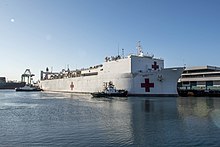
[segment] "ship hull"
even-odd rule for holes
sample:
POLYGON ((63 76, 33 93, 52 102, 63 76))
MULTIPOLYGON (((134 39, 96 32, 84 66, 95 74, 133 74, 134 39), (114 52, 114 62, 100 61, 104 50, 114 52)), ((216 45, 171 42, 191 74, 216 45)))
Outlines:
POLYGON ((177 82, 180 76, 183 71, 183 68, 169 68, 156 71, 140 73, 116 73, 106 74, 108 73, 98 75, 84 76, 70 78, 66 78, 49 80, 41 80, 39 84, 41 88, 45 91, 61 92, 82 93, 91 93, 98 92, 103 90, 103 83, 106 82, 112 81, 117 89, 123 89, 128 91, 128 96, 178 96, 177 89, 177 82))

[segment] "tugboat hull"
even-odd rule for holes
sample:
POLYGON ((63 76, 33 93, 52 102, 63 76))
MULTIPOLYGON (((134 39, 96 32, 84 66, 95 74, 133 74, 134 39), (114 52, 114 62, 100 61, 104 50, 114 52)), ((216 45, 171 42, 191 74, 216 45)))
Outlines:
POLYGON ((128 96, 128 92, 126 91, 122 91, 124 92, 114 93, 110 93, 98 92, 92 93, 90 94, 94 97, 127 97, 128 96))
POLYGON ((43 90, 38 88, 34 89, 26 89, 16 88, 16 91, 23 92, 30 92, 37 91, 41 91, 43 90))

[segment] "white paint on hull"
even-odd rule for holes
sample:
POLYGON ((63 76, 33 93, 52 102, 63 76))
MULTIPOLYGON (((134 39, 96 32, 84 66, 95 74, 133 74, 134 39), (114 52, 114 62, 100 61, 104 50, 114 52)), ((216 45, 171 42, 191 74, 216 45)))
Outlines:
POLYGON ((165 69, 158 71, 154 71, 146 73, 139 73, 133 74, 129 73, 119 74, 108 74, 89 76, 69 78, 59 79, 47 80, 43 80, 40 82, 41 88, 47 91, 73 92, 80 93, 89 93, 93 92, 102 91, 103 89, 103 83, 105 82, 112 81, 116 88, 119 89, 123 89, 128 90, 128 93, 132 95, 177 95, 177 91, 176 89, 177 85, 177 81, 179 78, 183 70, 182 68, 172 68, 170 69, 165 69), (149 87, 149 91, 147 90, 143 87, 140 86, 145 83, 145 79, 149 79, 149 83, 151 83, 155 86, 149 87))
POLYGON ((164 68, 164 60, 155 58, 151 56, 143 56, 141 53, 141 56, 131 55, 126 58, 117 58, 110 61, 108 57, 103 64, 88 68, 89 69, 84 69, 72 71, 65 71, 61 73, 52 73, 48 71, 44 72, 41 72, 41 80, 39 84, 42 89, 46 91, 72 92, 75 93, 90 93, 94 92, 103 91, 103 86, 104 82, 113 82, 113 83, 117 89, 122 89, 127 90, 129 95, 156 95, 160 96, 165 95, 177 95, 177 82, 181 75, 184 69, 183 67, 173 68, 164 68))

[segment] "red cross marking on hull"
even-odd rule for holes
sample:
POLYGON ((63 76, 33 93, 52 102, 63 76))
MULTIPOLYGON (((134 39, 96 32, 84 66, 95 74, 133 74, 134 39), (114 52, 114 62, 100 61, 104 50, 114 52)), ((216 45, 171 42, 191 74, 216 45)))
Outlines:
POLYGON ((72 81, 70 86, 71 90, 73 90, 74 86, 72 81))
POLYGON ((159 69, 159 64, 158 66, 156 61, 154 61, 154 64, 152 66, 153 69, 155 70, 159 69))
POLYGON ((145 83, 141 83, 141 88, 145 88, 145 92, 150 92, 150 88, 154 88, 154 83, 150 83, 149 80, 150 79, 145 79, 145 83))

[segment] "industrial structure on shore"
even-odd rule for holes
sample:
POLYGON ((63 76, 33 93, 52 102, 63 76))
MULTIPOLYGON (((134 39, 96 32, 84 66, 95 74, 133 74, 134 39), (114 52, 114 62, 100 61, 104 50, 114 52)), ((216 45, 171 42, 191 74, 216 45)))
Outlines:
POLYGON ((10 81, 6 81, 6 77, 0 77, 0 89, 14 89, 19 87, 23 87, 25 84, 25 82, 18 82, 10 81))

